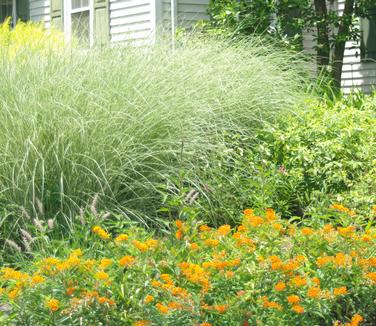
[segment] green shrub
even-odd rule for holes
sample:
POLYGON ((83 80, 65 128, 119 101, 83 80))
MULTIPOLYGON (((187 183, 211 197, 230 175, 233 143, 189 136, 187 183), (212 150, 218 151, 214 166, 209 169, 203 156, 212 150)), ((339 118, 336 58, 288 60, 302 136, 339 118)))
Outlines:
POLYGON ((211 168, 211 172, 216 171, 207 178, 207 185, 210 190, 206 193, 211 199, 206 211, 213 221, 219 216, 225 221, 232 216, 236 219, 236 207, 245 207, 249 205, 256 207, 277 207, 286 217, 299 216, 320 210, 335 202, 341 202, 356 208, 357 212, 367 218, 368 207, 375 205, 376 173, 375 169, 376 157, 376 111, 375 98, 366 97, 362 99, 346 99, 330 104, 313 102, 307 104, 305 108, 292 114, 284 114, 277 122, 268 125, 252 139, 248 134, 237 133, 229 135, 227 147, 217 155, 216 166, 211 168))

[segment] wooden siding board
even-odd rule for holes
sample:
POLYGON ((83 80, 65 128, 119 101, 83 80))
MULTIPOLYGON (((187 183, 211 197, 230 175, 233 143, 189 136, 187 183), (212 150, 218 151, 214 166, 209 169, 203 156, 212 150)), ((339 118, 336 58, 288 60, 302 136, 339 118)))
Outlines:
MULTIPOLYGON (((202 20, 206 20, 210 18, 207 11, 209 0, 177 0, 177 17, 178 23, 177 28, 182 27, 187 29, 191 28, 195 25, 197 21, 202 20)), ((171 24, 171 11, 170 0, 162 0, 162 25, 166 28, 170 28, 171 24)))
POLYGON ((110 0, 110 29, 111 41, 115 43, 122 42, 127 42, 144 40, 146 42, 150 41, 152 34, 151 2, 156 0, 110 0))
POLYGON ((30 18, 32 21, 39 22, 44 22, 46 27, 50 27, 50 1, 48 0, 30 0, 30 18))

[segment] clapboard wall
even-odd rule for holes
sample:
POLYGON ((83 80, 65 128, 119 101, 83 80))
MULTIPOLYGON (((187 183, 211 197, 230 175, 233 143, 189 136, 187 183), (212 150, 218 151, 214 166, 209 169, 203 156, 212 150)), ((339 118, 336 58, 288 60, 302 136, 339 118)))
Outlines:
POLYGON ((44 22, 46 27, 50 27, 50 0, 30 0, 30 18, 32 21, 39 22, 44 22))
MULTIPOLYGON (((372 89, 376 87, 376 62, 365 62, 361 60, 360 41, 350 41, 346 43, 342 76, 342 86, 344 93, 349 93, 354 88, 359 88, 368 93, 372 91, 372 89)), ((303 43, 305 51, 311 54, 315 54, 314 46, 316 44, 314 31, 306 31, 303 39, 303 43)), ((345 0, 338 0, 331 4, 331 9, 336 11, 340 14, 343 12, 345 0)))
MULTIPOLYGON (((185 28, 189 29, 193 27, 197 22, 201 20, 205 20, 209 19, 207 11, 209 0, 175 0, 175 18, 176 16, 175 26, 179 28, 185 28)), ((163 27, 169 28, 171 25, 171 0, 162 0, 162 18, 160 21, 163 27)))
POLYGON ((111 42, 115 43, 124 42, 131 42, 137 44, 147 43, 150 42, 153 36, 154 24, 154 9, 153 0, 110 0, 110 32, 111 42))

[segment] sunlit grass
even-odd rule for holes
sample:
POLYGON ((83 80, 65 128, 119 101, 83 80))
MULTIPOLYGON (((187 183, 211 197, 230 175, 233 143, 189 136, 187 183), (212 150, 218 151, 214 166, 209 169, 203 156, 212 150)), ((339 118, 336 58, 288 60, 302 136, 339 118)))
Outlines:
POLYGON ((46 215, 53 216, 63 213, 67 221, 98 192, 100 207, 118 210, 132 218, 137 218, 146 224, 161 204, 159 186, 166 183, 175 184, 182 171, 195 176, 193 182, 199 183, 200 175, 195 172, 204 170, 210 175, 211 164, 209 154, 223 146, 225 132, 236 130, 252 136, 265 119, 273 119, 287 110, 293 109, 307 98, 304 90, 307 80, 302 63, 291 54, 274 48, 257 39, 232 44, 219 40, 199 39, 191 36, 188 41, 182 40, 174 52, 163 44, 150 48, 134 48, 128 47, 83 51, 72 49, 46 52, 29 51, 26 44, 24 50, 10 60, 4 48, 0 49, 0 76, 3 86, 0 90, 0 153, 2 160, 0 167, 1 196, 4 203, 26 208, 30 213, 38 213, 37 200, 43 203, 46 215))

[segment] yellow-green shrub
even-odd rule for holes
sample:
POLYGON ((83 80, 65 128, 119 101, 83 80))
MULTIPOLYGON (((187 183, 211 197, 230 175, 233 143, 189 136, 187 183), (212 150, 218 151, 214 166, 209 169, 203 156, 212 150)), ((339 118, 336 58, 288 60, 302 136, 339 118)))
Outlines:
POLYGON ((64 50, 64 34, 61 32, 52 28, 48 29, 45 28, 42 23, 24 22, 18 22, 14 28, 11 28, 10 23, 10 19, 7 19, 4 23, 0 25, 0 52, 4 53, 8 59, 12 59, 23 53, 37 53, 41 55, 49 54, 52 51, 56 52, 64 50))
MULTIPOLYGON (((81 219, 83 226, 76 233, 76 241, 69 250, 68 242, 60 241, 50 242, 50 249, 39 250, 32 261, 25 260, 17 270, 4 265, 0 270, 0 306, 4 307, 3 324, 66 325, 92 324, 121 325, 327 325, 336 324, 338 320, 352 326, 358 325, 363 320, 370 325, 374 323, 376 316, 374 301, 376 297, 376 229, 356 230, 356 213, 341 205, 337 204, 330 207, 334 214, 339 214, 343 222, 342 227, 328 224, 315 227, 299 226, 280 219, 271 208, 257 215, 251 208, 244 211, 242 224, 235 228, 225 225, 215 229, 196 221, 177 221, 171 225, 170 236, 157 237, 141 228, 129 227, 113 234, 99 225, 98 218, 91 221, 81 219), (49 256, 45 250, 55 253, 49 256)), ((42 236, 21 234, 36 238, 30 245, 37 246, 46 241, 48 229, 40 225, 42 236)), ((375 208, 369 212, 370 217, 376 213, 375 208)))

